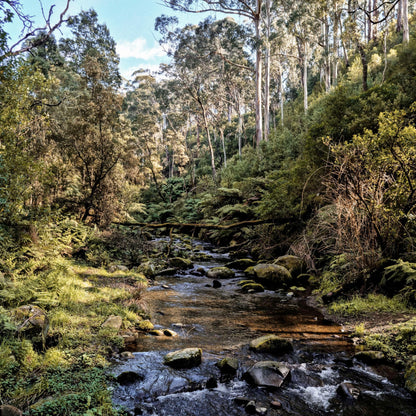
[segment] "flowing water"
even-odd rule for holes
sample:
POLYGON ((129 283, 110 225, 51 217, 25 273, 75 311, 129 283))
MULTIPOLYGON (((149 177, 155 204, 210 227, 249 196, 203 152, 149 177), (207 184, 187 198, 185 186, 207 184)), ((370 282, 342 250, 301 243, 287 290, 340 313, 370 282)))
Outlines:
POLYGON ((113 386, 113 401, 133 415, 162 416, 234 416, 247 414, 315 416, 322 415, 416 416, 415 400, 398 384, 396 371, 385 366, 369 367, 353 359, 354 347, 340 326, 324 319, 318 310, 308 306, 305 298, 293 298, 284 293, 269 291, 247 294, 242 292, 237 284, 244 276, 237 273, 235 278, 223 280, 221 288, 214 288, 211 281, 203 272, 228 260, 226 255, 213 253, 206 245, 204 251, 212 260, 196 263, 194 268, 171 277, 158 277, 145 295, 147 307, 156 328, 174 330, 179 336, 155 336, 143 334, 131 348, 135 358, 117 363, 112 370, 115 376, 125 372, 137 373, 137 380, 113 386), (291 369, 290 378, 278 389, 268 389, 251 386, 244 379, 243 375, 256 361, 273 360, 284 362, 291 369), (271 333, 294 340, 294 352, 278 357, 249 350, 248 343, 253 339, 271 333), (191 369, 181 370, 173 369, 163 364, 165 353, 188 347, 198 347, 203 349, 203 364, 191 369), (224 377, 215 364, 225 357, 237 358, 239 363, 238 373, 233 377, 224 377), (341 383, 352 383, 360 392, 358 399, 344 398, 337 391, 341 383), (248 401, 254 401, 254 406, 245 407, 248 401))

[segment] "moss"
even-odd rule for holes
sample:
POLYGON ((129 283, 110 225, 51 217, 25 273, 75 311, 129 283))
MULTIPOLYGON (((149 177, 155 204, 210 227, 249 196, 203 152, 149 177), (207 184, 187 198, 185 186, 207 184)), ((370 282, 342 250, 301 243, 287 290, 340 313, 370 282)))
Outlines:
POLYGON ((359 316, 371 312, 396 312, 400 313, 413 311, 413 309, 408 307, 406 302, 402 299, 398 297, 392 298, 392 299, 380 294, 370 294, 366 297, 354 296, 352 299, 339 301, 332 304, 329 308, 330 312, 338 315, 347 316, 359 316))
POLYGON ((416 395, 416 361, 413 360, 408 366, 406 371, 405 374, 405 385, 408 390, 414 395, 416 395))

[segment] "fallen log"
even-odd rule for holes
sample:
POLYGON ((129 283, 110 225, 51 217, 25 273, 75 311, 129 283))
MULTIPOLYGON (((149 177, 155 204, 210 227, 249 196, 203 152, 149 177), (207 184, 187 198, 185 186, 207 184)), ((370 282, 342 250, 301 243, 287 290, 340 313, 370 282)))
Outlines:
MULTIPOLYGON (((265 220, 249 220, 225 225, 211 224, 189 223, 169 223, 152 223, 130 222, 117 222, 113 224, 118 225, 130 227, 157 228, 187 228, 194 229, 192 228, 225 230, 245 226, 251 225, 270 224, 275 224, 275 221, 265 220)), ((283 223, 280 220, 279 223, 283 223)))

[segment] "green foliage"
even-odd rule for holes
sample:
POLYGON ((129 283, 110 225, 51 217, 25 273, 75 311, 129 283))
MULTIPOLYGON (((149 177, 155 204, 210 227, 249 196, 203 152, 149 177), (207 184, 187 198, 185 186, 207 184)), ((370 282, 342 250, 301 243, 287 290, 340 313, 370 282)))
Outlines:
POLYGON ((377 312, 394 313, 412 312, 414 310, 407 306, 407 302, 400 296, 394 298, 390 298, 384 295, 378 294, 370 294, 365 297, 355 296, 351 299, 346 301, 341 301, 331 304, 329 310, 336 315, 349 316, 365 316, 365 314, 377 312))

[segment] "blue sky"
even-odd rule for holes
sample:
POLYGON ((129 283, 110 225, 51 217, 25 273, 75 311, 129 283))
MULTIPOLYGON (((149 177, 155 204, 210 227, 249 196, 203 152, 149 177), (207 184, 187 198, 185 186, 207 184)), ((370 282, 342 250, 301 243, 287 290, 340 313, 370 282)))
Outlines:
MULTIPOLYGON (((125 78, 129 78, 132 72, 140 68, 155 70, 162 61, 167 63, 168 59, 157 41, 158 33, 154 31, 155 19, 162 14, 173 15, 173 11, 163 6, 159 0, 71 0, 69 15, 76 15, 82 10, 95 9, 98 15, 99 22, 106 24, 117 44, 117 50, 120 57, 120 71, 125 78)), ((39 0, 21 0, 24 12, 32 16, 38 24, 42 25, 42 14, 39 0)), ((60 12, 64 7, 66 0, 42 0, 43 7, 47 15, 51 5, 56 4, 54 16, 57 21, 60 12)), ((205 17, 201 15, 177 14, 182 25, 192 20, 193 21, 201 20, 205 17)), ((13 25, 6 28, 14 40, 22 29, 17 18, 13 25)), ((57 32, 55 37, 59 38, 67 33, 62 34, 57 32)))

